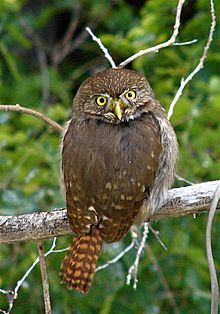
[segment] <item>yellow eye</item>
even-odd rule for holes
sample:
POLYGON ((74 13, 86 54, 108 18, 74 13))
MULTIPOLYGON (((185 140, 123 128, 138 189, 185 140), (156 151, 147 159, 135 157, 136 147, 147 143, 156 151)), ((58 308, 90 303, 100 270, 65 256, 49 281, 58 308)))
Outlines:
POLYGON ((96 98, 96 102, 98 106, 103 107, 107 102, 107 98, 103 96, 99 96, 96 98))
POLYGON ((136 97, 136 91, 134 90, 129 90, 125 95, 125 97, 129 100, 134 100, 136 97))

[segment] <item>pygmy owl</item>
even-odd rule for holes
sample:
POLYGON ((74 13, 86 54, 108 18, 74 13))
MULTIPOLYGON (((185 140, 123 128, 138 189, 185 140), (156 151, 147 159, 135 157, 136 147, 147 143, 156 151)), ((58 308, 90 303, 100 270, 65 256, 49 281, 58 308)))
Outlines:
POLYGON ((125 69, 116 68, 100 72, 87 79, 80 87, 74 99, 73 114, 64 134, 62 144, 62 165, 63 179, 66 196, 67 212, 69 224, 75 236, 61 267, 60 273, 61 281, 66 283, 68 287, 86 293, 91 285, 97 261, 103 241, 110 243, 120 240, 129 230, 132 225, 141 223, 158 211, 166 199, 168 189, 171 187, 174 175, 178 149, 175 134, 163 108, 156 99, 145 77, 140 73, 125 69))

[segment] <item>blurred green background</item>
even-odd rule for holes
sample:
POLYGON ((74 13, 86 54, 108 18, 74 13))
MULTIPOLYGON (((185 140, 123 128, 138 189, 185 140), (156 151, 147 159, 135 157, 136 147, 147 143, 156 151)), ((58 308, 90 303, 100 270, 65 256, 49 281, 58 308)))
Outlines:
MULTIPOLYGON (((117 64, 137 51, 167 40, 172 33, 175 16, 177 1, 150 0, 146 1, 98 0, 54 0, 48 1, 0 0, 0 104, 19 104, 41 111, 62 125, 70 118, 72 99, 82 81, 97 71, 110 67, 103 54, 84 29, 89 25, 108 48, 117 64)), ((83 296, 60 285, 58 274, 60 265, 65 253, 55 253, 47 257, 47 262, 50 285, 53 313, 98 313, 102 314, 127 313, 202 313, 209 313, 210 303, 210 281, 205 251, 205 230, 207 215, 203 214, 194 219, 192 216, 153 223, 153 227, 160 231, 160 236, 168 248, 166 253, 153 235, 149 233, 148 244, 149 248, 141 257, 138 288, 135 292, 131 286, 126 286, 126 274, 136 255, 135 248, 119 262, 96 274, 92 288, 88 295, 83 296), (175 302, 170 301, 169 292, 173 295, 175 302)), ((66 205, 60 191, 59 152, 60 135, 38 119, 23 114, 10 112, 0 112, 0 215, 11 215, 49 210, 66 205)), ((180 147, 180 154, 177 173, 193 183, 220 179, 220 31, 218 23, 214 37, 214 41, 209 52, 204 68, 186 88, 176 107, 171 120, 177 134, 180 147)), ((198 42, 192 45, 167 48, 156 54, 150 54, 133 61, 128 67, 145 73, 160 102, 167 110, 176 92, 182 77, 186 77, 198 62, 209 33, 210 21, 209 0, 190 0, 185 3, 178 41, 187 41, 196 38, 198 42)), ((38 255, 36 243, 31 242, 0 246, 0 288, 13 289, 16 283, 38 255)), ((29 276, 21 288, 12 313, 44 313, 40 272, 38 265, 29 276)), ((220 272, 220 217, 217 213, 213 229, 213 249, 217 271, 220 272)), ((123 241, 104 248, 99 265, 114 257, 130 243, 129 234, 123 241)), ((59 238, 57 248, 61 249, 69 245, 72 236, 59 238)), ((0 293, 0 309, 7 309, 7 297, 0 293)), ((220 3, 216 1, 217 18, 219 23, 220 3)), ((183 186, 184 182, 176 181, 174 186, 183 186)), ((50 247, 52 241, 46 241, 46 250, 50 247)))

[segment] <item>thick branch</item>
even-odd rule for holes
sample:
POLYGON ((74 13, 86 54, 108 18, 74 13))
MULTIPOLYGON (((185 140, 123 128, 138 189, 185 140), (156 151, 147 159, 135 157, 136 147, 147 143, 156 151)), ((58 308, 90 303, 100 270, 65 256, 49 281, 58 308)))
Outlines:
MULTIPOLYGON (((39 240, 48 239, 57 236, 66 235, 71 233, 68 223, 65 209, 56 209, 50 212, 33 212, 35 213, 16 216, 0 216, 0 243, 7 243, 21 241, 39 240)), ((197 214, 205 211, 209 211, 211 202, 216 188, 220 181, 211 181, 206 183, 196 184, 191 186, 173 189, 169 191, 167 203, 164 205, 161 211, 152 217, 152 220, 158 220, 171 218, 175 218, 190 214, 197 214)), ((220 201, 217 207, 217 209, 220 209, 220 201)))

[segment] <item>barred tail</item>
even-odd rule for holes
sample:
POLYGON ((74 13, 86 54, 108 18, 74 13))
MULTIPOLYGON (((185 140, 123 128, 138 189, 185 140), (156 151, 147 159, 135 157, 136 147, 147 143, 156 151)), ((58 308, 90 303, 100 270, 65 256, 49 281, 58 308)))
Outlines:
POLYGON ((77 290, 82 293, 87 293, 91 285, 94 273, 101 248, 102 244, 102 237, 98 229, 93 229, 91 233, 89 234, 74 238, 70 247, 62 263, 60 270, 60 274, 61 282, 65 282, 68 288, 77 290))

